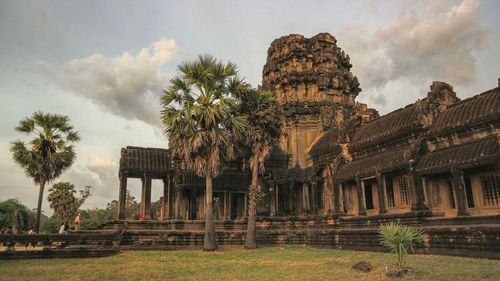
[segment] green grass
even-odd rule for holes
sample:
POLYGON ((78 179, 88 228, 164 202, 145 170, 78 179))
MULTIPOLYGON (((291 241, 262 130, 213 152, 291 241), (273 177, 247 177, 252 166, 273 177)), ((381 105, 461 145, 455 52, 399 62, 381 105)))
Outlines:
MULTIPOLYGON (((327 249, 319 249, 302 246, 287 246, 285 247, 265 247, 250 251, 231 247, 227 247, 215 252, 203 252, 199 250, 157 251, 127 251, 115 256, 104 258, 36 260, 0 261, 0 280, 154 280, 314 280, 386 280, 384 268, 394 262, 394 258, 391 254, 327 249), (369 273, 363 273, 352 270, 351 266, 361 260, 370 261, 375 268, 369 273)), ((402 280, 500 280, 500 261, 454 257, 425 255, 410 255, 407 260, 407 265, 413 268, 414 272, 402 280)))

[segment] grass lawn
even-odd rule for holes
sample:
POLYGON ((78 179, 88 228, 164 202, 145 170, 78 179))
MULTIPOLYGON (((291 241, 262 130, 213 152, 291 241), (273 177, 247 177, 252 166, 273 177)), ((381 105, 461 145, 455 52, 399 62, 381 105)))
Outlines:
MULTIPOLYGON (((199 250, 155 251, 128 251, 115 256, 105 258, 1 261, 0 262, 0 280, 165 280, 310 280, 386 280, 385 267, 393 262, 394 258, 391 254, 327 249, 319 249, 302 246, 287 246, 285 247, 265 247, 252 251, 248 251, 234 247, 227 247, 215 252, 203 252, 199 250), (352 270, 351 266, 361 260, 370 261, 375 268, 369 273, 363 273, 352 270)), ((500 261, 441 256, 421 255, 410 255, 407 260, 407 265, 413 268, 414 272, 402 279, 406 280, 500 280, 500 261)))

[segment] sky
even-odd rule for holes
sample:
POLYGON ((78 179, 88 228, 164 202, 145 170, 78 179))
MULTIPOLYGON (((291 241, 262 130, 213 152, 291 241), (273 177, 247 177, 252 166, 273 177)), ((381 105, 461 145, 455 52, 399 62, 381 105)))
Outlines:
MULTIPOLYGON (((36 206, 38 188, 13 161, 9 148, 12 141, 27 138, 13 130, 19 121, 37 111, 68 115, 81 136, 74 165, 57 181, 71 181, 79 190, 90 184, 93 194, 82 208, 106 207, 106 203, 118 197, 118 168, 120 149, 128 145, 166 148, 168 142, 161 132, 159 97, 179 63, 194 59, 200 54, 211 54, 219 59, 236 63, 242 76, 256 88, 261 82, 262 70, 270 43, 275 39, 293 33, 311 37, 321 32, 328 32, 337 38, 337 45, 348 53, 363 90, 357 99, 384 114, 425 97, 433 80, 451 83, 459 98, 466 98, 495 87, 500 76, 500 1, 459 0, 455 1, 378 1, 374 0, 332 1, 255 1, 50 1, 0 0, 0 201, 16 197, 32 209, 36 206)), ((129 189, 136 198, 140 197, 140 180, 129 179, 129 189)), ((161 182, 153 181, 152 199, 157 200, 161 195, 161 182)), ((45 212, 50 213, 46 199, 42 205, 45 212)))

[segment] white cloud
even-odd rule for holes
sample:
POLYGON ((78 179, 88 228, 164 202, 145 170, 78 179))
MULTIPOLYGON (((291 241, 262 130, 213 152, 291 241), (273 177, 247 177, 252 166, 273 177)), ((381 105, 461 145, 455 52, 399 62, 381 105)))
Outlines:
MULTIPOLYGON (((430 3, 423 10, 408 6, 397 19, 388 25, 371 31, 357 27, 344 32, 339 36, 345 38, 343 47, 350 55, 354 66, 353 71, 360 78, 363 94, 370 101, 383 107, 387 104, 381 99, 377 93, 382 92, 387 96, 385 89, 390 82, 398 80, 417 85, 423 90, 427 90, 432 80, 441 80, 458 86, 467 85, 475 82, 477 72, 475 53, 486 45, 486 31, 479 23, 479 0, 465 0, 456 6, 446 7, 430 3)), ((415 92, 411 98, 418 98, 415 92)), ((408 95, 408 93, 397 93, 401 95, 408 95)))
POLYGON ((119 184, 118 177, 118 165, 115 161, 98 157, 90 159, 85 163, 77 163, 61 177, 58 181, 68 181, 74 184, 77 190, 83 189, 86 186, 91 186, 92 197, 90 197, 84 206, 84 208, 95 207, 101 207, 105 206, 107 202, 117 199, 118 188, 119 184))
POLYGON ((167 76, 161 73, 159 68, 175 56, 179 49, 174 39, 162 38, 135 54, 127 52, 113 58, 109 58, 101 54, 94 54, 84 58, 74 59, 65 63, 62 67, 42 63, 37 66, 65 90, 69 91, 90 100, 103 110, 127 119, 137 119, 155 126, 160 126, 160 107, 159 100, 161 89, 165 87, 168 82, 167 76))

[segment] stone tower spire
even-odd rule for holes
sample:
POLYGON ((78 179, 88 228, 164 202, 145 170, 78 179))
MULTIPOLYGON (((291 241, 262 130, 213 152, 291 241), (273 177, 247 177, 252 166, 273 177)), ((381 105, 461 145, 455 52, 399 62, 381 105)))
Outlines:
POLYGON ((292 155, 291 167, 305 168, 311 165, 307 160, 306 154, 311 144, 325 131, 332 128, 342 127, 355 113, 355 98, 361 90, 357 78, 350 72, 351 66, 349 56, 337 46, 335 37, 327 33, 321 33, 311 38, 305 38, 301 35, 295 34, 284 36, 273 41, 269 49, 266 63, 263 70, 262 88, 275 94, 284 111, 284 121, 289 133, 280 143, 280 148, 292 155))

